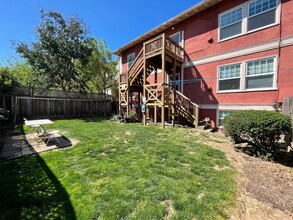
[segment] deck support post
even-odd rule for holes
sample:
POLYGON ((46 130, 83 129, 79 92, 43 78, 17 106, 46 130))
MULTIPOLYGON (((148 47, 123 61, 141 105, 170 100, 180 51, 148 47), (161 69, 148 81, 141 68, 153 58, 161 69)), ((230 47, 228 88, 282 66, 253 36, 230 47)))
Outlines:
POLYGON ((129 108, 130 110, 129 106, 130 108, 129 97, 129 84, 127 81, 126 95, 126 105, 127 103, 126 108, 126 118, 129 114, 129 108))
MULTIPOLYGON (((155 103, 154 106, 154 124, 157 124, 157 112, 158 108, 157 107, 157 103, 155 103)), ((156 68, 154 75, 154 83, 157 84, 158 82, 158 75, 157 70, 156 68)), ((156 97, 158 97, 158 92, 156 92, 156 97)))
POLYGON ((176 81, 176 60, 174 57, 173 62, 173 68, 172 77, 173 81, 172 84, 173 88, 172 99, 171 106, 172 110, 171 108, 172 114, 172 125, 174 128, 175 124, 175 110, 176 112, 175 105, 175 96, 176 84, 175 79, 176 81))
POLYGON ((154 124, 157 124, 157 105, 154 105, 154 124))
POLYGON ((129 113, 129 104, 130 106, 129 99, 129 94, 130 96, 129 91, 130 93, 129 89, 130 91, 129 75, 127 71, 126 76, 126 80, 127 84, 126 89, 126 95, 125 93, 126 97, 126 117, 128 117, 129 113))
POLYGON ((161 111, 161 116, 162 128, 165 128, 165 92, 166 70, 166 65, 165 60, 166 62, 166 50, 165 52, 166 46, 166 38, 165 34, 163 34, 162 51, 162 97, 161 102, 162 106, 161 111))
POLYGON ((146 99, 147 101, 146 92, 146 65, 145 50, 145 44, 142 46, 144 47, 143 54, 143 61, 144 59, 143 64, 144 65, 143 72, 143 96, 142 105, 146 106, 145 107, 145 112, 141 113, 143 114, 143 125, 146 126, 146 113, 147 115, 146 109, 147 111, 146 104, 146 99))
POLYGON ((141 94, 139 90, 137 93, 138 103, 137 118, 139 120, 141 120, 141 94))
MULTIPOLYGON (((118 108, 118 113, 119 117, 122 117, 121 110, 121 92, 120 83, 120 79, 119 81, 119 86, 118 90, 119 88, 118 95, 118 101, 119 99, 118 108)), ((118 77, 120 78, 120 76, 118 77)))

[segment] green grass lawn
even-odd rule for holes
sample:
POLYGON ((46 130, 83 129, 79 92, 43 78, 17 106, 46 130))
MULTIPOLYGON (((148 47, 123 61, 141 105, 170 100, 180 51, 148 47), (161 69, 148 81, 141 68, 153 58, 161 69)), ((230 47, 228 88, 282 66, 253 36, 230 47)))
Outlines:
POLYGON ((235 204, 235 173, 223 153, 200 143, 210 138, 206 135, 198 136, 186 129, 174 128, 161 129, 155 126, 144 127, 139 124, 121 124, 95 119, 83 120, 60 120, 49 126, 47 128, 60 130, 63 135, 70 139, 78 139, 79 143, 73 147, 29 157, 0 164, 0 219, 128 219, 161 219, 165 218, 178 219, 224 219, 228 217, 227 210, 235 204))

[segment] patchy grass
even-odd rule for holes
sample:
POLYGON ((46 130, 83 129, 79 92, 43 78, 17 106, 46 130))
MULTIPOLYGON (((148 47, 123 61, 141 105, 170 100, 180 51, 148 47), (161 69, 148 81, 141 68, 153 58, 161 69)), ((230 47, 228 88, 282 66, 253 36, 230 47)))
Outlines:
POLYGON ((99 119, 86 119, 84 120, 60 120, 47 127, 51 129, 58 129, 69 138, 74 138, 80 141, 76 146, 58 151, 49 152, 33 157, 28 157, 0 165, 0 218, 9 219, 27 219, 41 217, 45 219, 161 219, 227 219, 227 208, 235 204, 235 191, 234 172, 223 153, 198 142, 198 135, 187 134, 187 129, 169 128, 164 129, 154 126, 144 127, 139 124, 119 124, 99 119))

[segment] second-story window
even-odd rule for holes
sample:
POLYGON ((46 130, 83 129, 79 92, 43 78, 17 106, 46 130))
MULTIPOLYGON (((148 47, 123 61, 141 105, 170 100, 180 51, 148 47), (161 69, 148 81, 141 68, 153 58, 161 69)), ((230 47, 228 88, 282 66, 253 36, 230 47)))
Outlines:
POLYGON ((248 31, 250 31, 256 29, 275 23, 276 19, 276 14, 277 0, 256 0, 258 1, 251 2, 248 7, 249 8, 248 13, 248 31))
POLYGON ((242 19, 243 11, 242 7, 241 7, 222 15, 220 21, 220 38, 221 40, 233 36, 238 35, 242 33, 242 19))
POLYGON ((271 26, 278 23, 277 15, 279 15, 278 10, 279 0, 252 0, 223 13, 219 15, 219 41, 225 40, 254 31, 271 26))
POLYGON ((133 63, 135 59, 135 53, 134 52, 130 54, 127 56, 128 69, 130 69, 130 68, 133 63))
POLYGON ((181 44, 180 33, 181 32, 178 32, 174 34, 169 37, 176 42, 176 43, 181 44))

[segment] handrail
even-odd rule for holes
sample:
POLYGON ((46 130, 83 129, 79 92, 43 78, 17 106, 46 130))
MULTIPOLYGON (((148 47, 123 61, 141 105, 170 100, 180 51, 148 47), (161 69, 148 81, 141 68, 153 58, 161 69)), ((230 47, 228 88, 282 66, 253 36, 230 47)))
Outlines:
MULTIPOLYGON (((197 126, 198 120, 198 112, 199 106, 191 101, 191 100, 181 93, 181 92, 174 90, 176 94, 175 97, 175 101, 176 105, 185 111, 189 116, 193 118, 192 123, 196 126, 197 126)), ((189 119, 185 117, 187 120, 189 119)))
POLYGON ((161 34, 145 42, 143 47, 140 51, 138 55, 129 68, 126 77, 129 81, 130 82, 135 78, 143 62, 144 55, 145 56, 155 54, 160 51, 161 51, 165 40, 165 45, 166 51, 167 51, 183 59, 184 53, 184 49, 172 39, 164 34, 161 34))
POLYGON ((180 92, 176 90, 176 93, 183 97, 183 98, 187 100, 193 105, 196 107, 199 107, 197 104, 193 103, 190 99, 180 92))
POLYGON ((161 38, 163 38, 163 35, 165 34, 161 34, 145 42, 144 43, 144 44, 148 44, 161 38))
POLYGON ((128 73, 132 68, 133 70, 133 67, 137 61, 140 57, 141 55, 142 57, 143 49, 144 48, 142 48, 139 53, 138 55, 133 62, 129 68, 128 73))
POLYGON ((144 43, 145 53, 146 56, 150 54, 152 54, 157 52, 161 50, 162 50, 163 44, 163 35, 160 35, 144 43))
POLYGON ((160 87, 164 85, 164 83, 155 83, 153 84, 149 84, 145 85, 145 87, 149 87, 158 86, 160 87))
POLYGON ((184 48, 182 47, 176 42, 171 38, 167 36, 166 35, 166 49, 171 52, 183 59, 184 53, 184 48), (167 42, 169 41, 173 44, 169 45, 167 42), (175 49, 173 52, 172 47, 173 45, 175 48, 175 49))
POLYGON ((166 36, 166 38, 175 44, 178 45, 179 48, 184 51, 184 49, 181 45, 176 42, 171 38, 168 36, 166 36))
POLYGON ((145 52, 146 56, 150 54, 153 54, 161 50, 164 44, 162 41, 164 40, 166 46, 165 47, 168 52, 170 52, 179 57, 182 59, 184 58, 184 49, 177 43, 171 38, 165 35, 166 34, 162 34, 158 36, 149 40, 144 43, 145 52))
POLYGON ((143 60, 143 48, 142 48, 135 60, 133 62, 128 71, 128 78, 131 82, 131 80, 134 76, 136 73, 136 68, 141 65, 141 64, 143 60))

